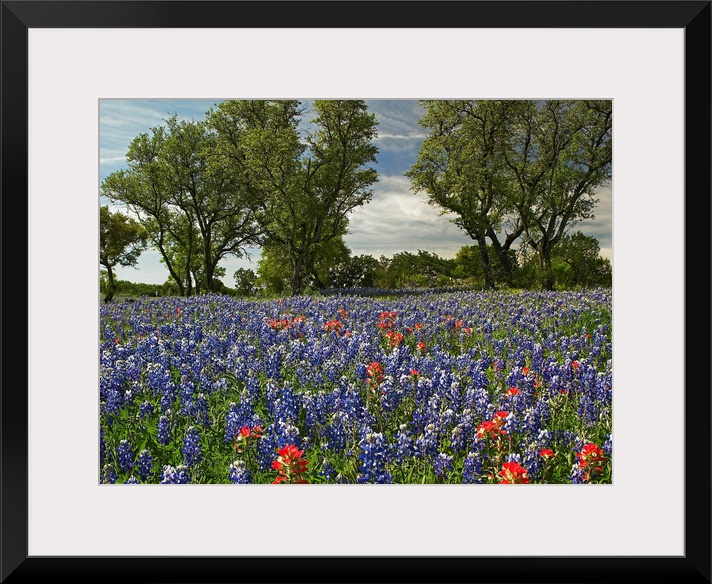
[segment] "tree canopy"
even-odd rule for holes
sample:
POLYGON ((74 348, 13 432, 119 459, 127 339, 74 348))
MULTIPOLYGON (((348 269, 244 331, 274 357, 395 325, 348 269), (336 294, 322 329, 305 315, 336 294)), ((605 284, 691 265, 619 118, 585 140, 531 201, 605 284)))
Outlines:
MULTIPOLYGON (((111 201, 127 206, 132 222, 117 225, 102 207, 102 263, 113 283, 115 265, 135 265, 139 254, 149 243, 158 251, 171 279, 163 285, 185 296, 202 292, 225 292, 223 260, 228 257, 246 258, 254 248, 262 249, 256 272, 242 269, 235 272, 236 293, 248 295, 264 292, 293 295, 330 288, 384 287, 388 289, 453 285, 530 287, 534 281, 545 290, 557 285, 582 286, 610 282, 610 262, 601 258, 598 240, 569 232, 579 222, 594 218, 597 189, 609 183, 612 171, 612 101, 600 100, 421 100, 424 112, 418 123, 427 131, 415 161, 405 173, 414 194, 426 194, 428 204, 454 216, 453 223, 473 240, 473 246, 463 246, 454 258, 444 259, 426 250, 397 252, 391 257, 353 256, 346 242, 352 212, 371 201, 377 180, 377 119, 363 100, 246 100, 224 100, 207 111, 204 120, 182 120, 175 114, 132 140, 126 154, 127 166, 102 180, 101 193, 111 201)), ((116 286, 108 285, 110 298, 116 286)))
POLYGON ((595 189, 611 180, 612 101, 582 100, 430 100, 422 102, 426 112, 419 123, 430 132, 420 148, 417 160, 407 173, 413 191, 426 193, 431 204, 456 215, 454 222, 476 242, 480 249, 486 287, 493 287, 494 280, 487 250, 487 238, 495 249, 500 266, 511 276, 513 269, 509 252, 520 237, 538 254, 545 288, 551 289, 554 283, 551 267, 551 252, 571 226, 582 220, 594 218, 595 189))
POLYGON ((113 269, 117 266, 131 267, 136 266, 139 257, 146 247, 147 236, 142 226, 131 218, 119 212, 112 213, 108 206, 102 205, 100 209, 99 250, 99 259, 100 265, 106 268, 108 284, 104 301, 108 302, 112 300, 116 290, 116 286, 113 269))
POLYGON ((350 213, 356 208, 369 202, 372 196, 371 185, 377 181, 376 169, 368 165, 376 161, 377 147, 371 142, 376 136, 376 119, 362 100, 315 100, 313 106, 315 115, 308 124, 300 128, 299 121, 304 112, 297 101, 230 101, 222 102, 209 116, 210 123, 217 133, 225 161, 243 168, 246 179, 259 195, 261 219, 266 238, 265 249, 284 258, 289 290, 293 295, 303 292, 309 280, 316 280, 318 286, 323 284, 316 266, 323 249, 346 235, 350 213))

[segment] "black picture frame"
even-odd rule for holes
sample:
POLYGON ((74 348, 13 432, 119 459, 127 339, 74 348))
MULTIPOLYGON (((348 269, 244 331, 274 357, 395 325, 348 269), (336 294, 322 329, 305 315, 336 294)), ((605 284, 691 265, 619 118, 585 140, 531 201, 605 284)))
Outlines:
POLYGON ((28 29, 35 27, 65 28, 162 27, 350 27, 452 27, 561 28, 684 28, 685 32, 685 330, 685 392, 695 392, 695 398, 685 403, 685 552, 683 557, 319 557, 301 557, 295 561, 300 576, 289 578, 296 582, 617 582, 676 583, 710 582, 710 190, 710 1, 380 1, 377 7, 378 19, 374 15, 375 2, 183 1, 2 1, 2 273, 6 285, 1 290, 4 321, 2 345, 0 578, 2 582, 49 582, 67 578, 74 582, 283 582, 276 557, 28 557, 28 351, 27 346, 28 274, 28 29))

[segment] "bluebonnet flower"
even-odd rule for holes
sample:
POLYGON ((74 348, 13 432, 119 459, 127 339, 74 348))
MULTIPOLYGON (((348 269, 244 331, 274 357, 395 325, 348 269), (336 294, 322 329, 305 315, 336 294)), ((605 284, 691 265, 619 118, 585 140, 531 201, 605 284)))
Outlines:
POLYGON ((267 400, 267 406, 274 420, 294 423, 298 420, 301 402, 299 396, 288 382, 286 382, 279 388, 268 382, 265 393, 267 400))
POLYGON ((361 462, 359 469, 360 472, 357 479, 357 483, 388 483, 392 482, 392 475, 387 471, 388 455, 388 451, 384 434, 373 432, 367 427, 362 430, 362 437, 359 444, 360 448, 359 458, 361 462))
POLYGON ((195 427, 191 426, 187 429, 187 432, 182 450, 186 467, 191 467, 203 460, 203 456, 200 443, 200 436, 195 427))
POLYGON ((474 435, 475 429, 473 417, 471 415, 461 416, 461 421, 452 429, 450 440, 450 446, 454 451, 458 453, 462 452, 467 445, 471 442, 474 435))
POLYGON ((118 463, 119 469, 123 472, 127 472, 133 467, 134 463, 134 454, 132 450, 131 446, 128 441, 124 439, 125 440, 121 440, 118 446, 118 463))
POLYGON ((433 464, 434 470, 436 475, 440 477, 445 476, 451 472, 453 468, 453 458, 452 456, 442 452, 440 452, 434 457, 433 464))
POLYGON ((425 428, 424 433, 417 438, 415 445, 417 454, 430 459, 434 458, 439 448, 439 438, 434 424, 428 424, 425 428))
POLYGON ((398 463, 402 463, 406 458, 413 456, 413 447, 412 440, 407 430, 407 425, 402 423, 399 427, 399 432, 396 438, 396 445, 395 458, 398 463))
POLYGON ((172 440, 171 433, 171 426, 170 421, 167 415, 161 415, 158 422, 157 429, 158 432, 157 437, 159 443, 165 445, 169 444, 172 440))
POLYGON ((246 426, 253 427, 262 423, 255 415, 253 403, 250 394, 245 390, 241 395, 240 403, 230 402, 225 420, 226 424, 225 435, 224 439, 226 442, 234 440, 239 434, 241 428, 246 426))
POLYGON ((171 392, 163 392, 161 395, 159 404, 161 412, 165 413, 169 411, 173 405, 174 397, 171 392))
POLYGON ((276 438, 275 443, 277 449, 282 448, 290 444, 294 445, 301 449, 304 449, 303 441, 300 437, 300 432, 298 428, 290 423, 279 420, 276 424, 273 424, 271 428, 276 438))
POLYGON ((346 446, 347 432, 347 425, 349 417, 347 413, 340 411, 336 411, 332 416, 329 423, 325 428, 324 435, 325 445, 331 450, 335 452, 340 452, 344 450, 346 446))
POLYGON ((135 392, 131 389, 126 389, 124 392, 123 401, 124 405, 128 407, 132 405, 134 401, 135 397, 135 392))
POLYGON ((269 378, 274 380, 279 379, 282 365, 282 353, 279 347, 276 348, 270 347, 266 354, 265 363, 265 372, 269 378))
POLYGON ((234 484, 248 484, 251 482, 249 473, 243 460, 236 460, 230 465, 228 474, 230 482, 234 484))
POLYGON ((187 468, 181 465, 177 467, 175 467, 168 465, 164 465, 161 475, 160 484, 186 484, 190 482, 190 479, 187 473, 187 468))
POLYGON ((479 451, 470 451, 465 458, 463 466, 463 483, 481 483, 482 481, 483 463, 479 451))
POLYGON ((611 458, 612 452, 612 433, 607 434, 607 438, 604 442, 602 446, 602 448, 607 457, 611 458))
POLYGON ((529 477, 536 480, 540 479, 542 475, 543 463, 543 459, 541 455, 541 447, 535 442, 529 445, 529 447, 524 454, 522 465, 527 469, 529 477))
POLYGON ((150 402, 146 400, 140 404, 139 409, 139 414, 142 419, 149 417, 154 414, 154 406, 150 402))
POLYGON ((150 453, 148 449, 144 449, 140 451, 138 458, 138 472, 141 479, 145 481, 149 476, 152 472, 153 466, 153 458, 150 453))
POLYGON ((207 399, 204 393, 200 392, 193 403, 194 409, 193 414, 197 423, 205 427, 209 426, 208 410, 208 406, 207 399))
POLYGON ((112 465, 105 465, 102 470, 102 473, 100 477, 100 482, 103 484, 113 484, 117 481, 117 476, 115 471, 112 465))
POLYGON ((572 484, 588 484, 588 479, 587 474, 584 468, 580 467, 578 464, 574 464, 571 469, 569 476, 569 478, 572 484))
POLYGON ((326 481, 331 481, 336 475, 336 471, 332 463, 328 459, 324 458, 322 462, 322 468, 320 474, 328 480, 326 481))
POLYGON ((439 417, 438 424, 442 432, 447 431, 454 421, 455 415, 454 411, 449 408, 442 412, 441 412, 439 417))
POLYGON ((124 481, 124 484, 140 484, 140 481, 136 478, 133 476, 131 476, 128 480, 124 481))
POLYGON ((99 451, 100 449, 100 463, 102 466, 106 457, 107 448, 105 439, 105 435, 103 427, 100 427, 100 445, 99 451))
POLYGON ((117 414, 123 404, 123 400, 122 395, 120 391, 113 387, 109 387, 105 389, 105 405, 106 411, 113 414, 117 414))
POLYGON ((326 425, 329 413, 329 401, 326 393, 321 391, 315 394, 307 392, 302 394, 302 403, 305 414, 305 424, 310 429, 317 425, 322 426, 326 425))

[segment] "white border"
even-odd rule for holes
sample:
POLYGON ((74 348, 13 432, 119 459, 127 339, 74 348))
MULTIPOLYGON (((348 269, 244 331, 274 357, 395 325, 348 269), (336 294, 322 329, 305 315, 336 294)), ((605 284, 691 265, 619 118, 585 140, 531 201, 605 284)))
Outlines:
POLYGON ((683 556, 683 491, 683 281, 684 249, 683 131, 684 29, 29 29, 29 556, 209 555, 596 556, 683 556), (322 97, 345 98, 612 98, 614 102, 614 486, 443 487, 415 486, 315 486, 292 488, 213 486, 97 487, 98 266, 98 98, 139 98, 322 97))

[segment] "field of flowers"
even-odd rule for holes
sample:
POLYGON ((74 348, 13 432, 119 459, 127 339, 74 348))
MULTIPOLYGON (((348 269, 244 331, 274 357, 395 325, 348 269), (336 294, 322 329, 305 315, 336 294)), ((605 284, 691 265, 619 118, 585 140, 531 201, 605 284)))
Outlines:
POLYGON ((100 483, 351 483, 611 483, 612 371, 611 290, 559 292, 478 292, 420 293, 388 298, 339 295, 260 301, 208 295, 185 298, 144 298, 136 301, 101 305, 100 321, 100 483))

